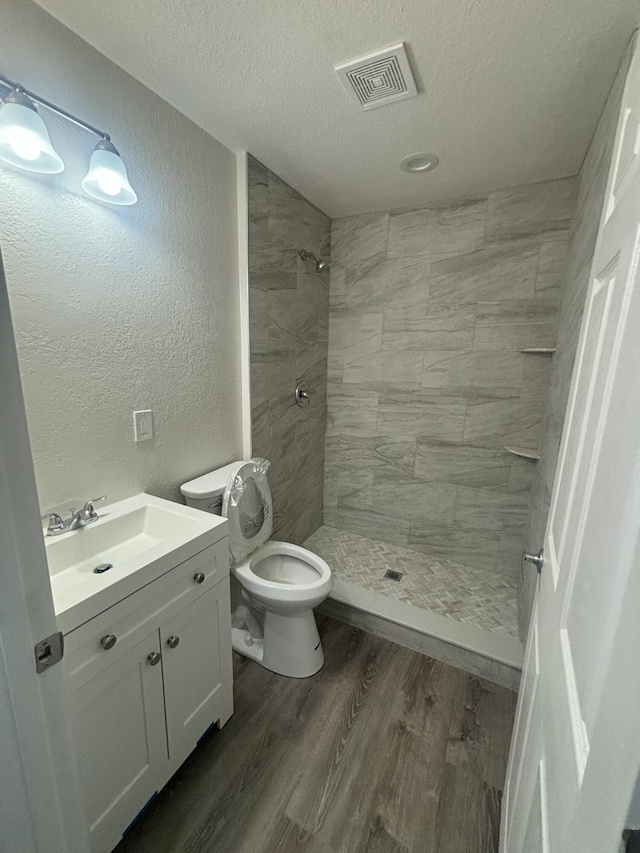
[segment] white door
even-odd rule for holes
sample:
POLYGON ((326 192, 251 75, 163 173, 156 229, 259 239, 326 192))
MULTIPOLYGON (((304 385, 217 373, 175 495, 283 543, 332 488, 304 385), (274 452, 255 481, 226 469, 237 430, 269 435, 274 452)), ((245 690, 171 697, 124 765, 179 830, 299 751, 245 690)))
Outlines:
POLYGON ((88 850, 88 838, 81 810, 77 807, 79 788, 69 735, 63 667, 58 665, 39 675, 35 669, 34 644, 57 630, 39 515, 39 509, 7 292, 0 257, 0 768, 0 850, 5 853, 48 853, 52 850, 79 853, 88 850))
POLYGON ((164 699, 159 634, 156 628, 130 650, 108 665, 69 697, 71 730, 79 761, 85 812, 91 839, 91 849, 97 853, 109 853, 118 842, 124 830, 166 781, 167 749, 164 709, 164 699))
POLYGON ((598 237, 544 546, 545 558, 531 624, 503 803, 501 846, 503 853, 576 851, 606 853, 616 851, 640 764, 640 274, 640 56, 636 51, 626 84, 603 213, 598 237))
POLYGON ((172 762, 180 764, 195 747, 199 739, 211 724, 219 720, 224 724, 232 712, 229 686, 232 682, 232 674, 229 670, 231 659, 229 640, 231 633, 230 623, 229 578, 223 580, 163 625, 160 630, 162 649, 169 756, 172 762))

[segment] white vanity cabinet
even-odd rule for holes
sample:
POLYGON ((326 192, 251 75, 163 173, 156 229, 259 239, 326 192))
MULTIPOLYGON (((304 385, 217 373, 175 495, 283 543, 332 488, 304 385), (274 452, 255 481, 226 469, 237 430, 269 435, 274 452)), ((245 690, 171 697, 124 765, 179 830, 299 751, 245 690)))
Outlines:
POLYGON ((162 788, 213 723, 223 726, 232 713, 232 665, 227 538, 224 538, 66 635, 65 658, 68 682, 71 732, 79 764, 85 809, 94 853, 109 853, 146 803, 162 788))

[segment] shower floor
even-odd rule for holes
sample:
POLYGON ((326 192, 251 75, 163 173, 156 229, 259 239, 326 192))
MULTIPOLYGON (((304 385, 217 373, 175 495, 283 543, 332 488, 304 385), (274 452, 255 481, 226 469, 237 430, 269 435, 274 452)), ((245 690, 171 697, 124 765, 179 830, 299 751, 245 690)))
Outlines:
POLYGON ((515 579, 486 570, 469 568, 447 559, 434 558, 418 552, 324 525, 305 541, 305 546, 320 556, 328 563, 336 577, 376 593, 391 597, 425 610, 510 638, 518 638, 516 586, 515 579), (383 577, 388 569, 403 572, 400 582, 383 577))

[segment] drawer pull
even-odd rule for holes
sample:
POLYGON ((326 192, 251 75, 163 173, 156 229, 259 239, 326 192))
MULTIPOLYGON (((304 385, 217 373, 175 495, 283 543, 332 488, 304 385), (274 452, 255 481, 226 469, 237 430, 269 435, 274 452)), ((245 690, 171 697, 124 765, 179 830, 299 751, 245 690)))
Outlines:
POLYGON ((100 639, 100 644, 104 650, 108 650, 112 649, 115 645, 117 641, 116 636, 112 634, 108 634, 100 639))
POLYGON ((178 645, 180 641, 180 637, 173 635, 167 639, 167 644, 171 649, 175 649, 178 645))
POLYGON ((161 655, 158 651, 154 651, 148 655, 147 659, 151 666, 155 666, 161 661, 161 655))
POLYGON ((201 572, 196 572, 198 573, 194 574, 194 579, 196 583, 200 584, 204 582, 205 578, 205 574, 201 572))

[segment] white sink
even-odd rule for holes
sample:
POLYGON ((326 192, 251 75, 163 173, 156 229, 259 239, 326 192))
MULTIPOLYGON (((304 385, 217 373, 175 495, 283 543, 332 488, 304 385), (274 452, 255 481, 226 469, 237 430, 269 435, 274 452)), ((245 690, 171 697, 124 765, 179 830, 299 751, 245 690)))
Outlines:
POLYGON ((227 519, 145 494, 141 494, 109 506, 100 512, 99 519, 82 528, 64 533, 56 537, 46 537, 45 543, 55 609, 60 630, 66 633, 124 598, 226 535, 227 519), (96 573, 104 564, 111 565, 107 570, 96 573))

